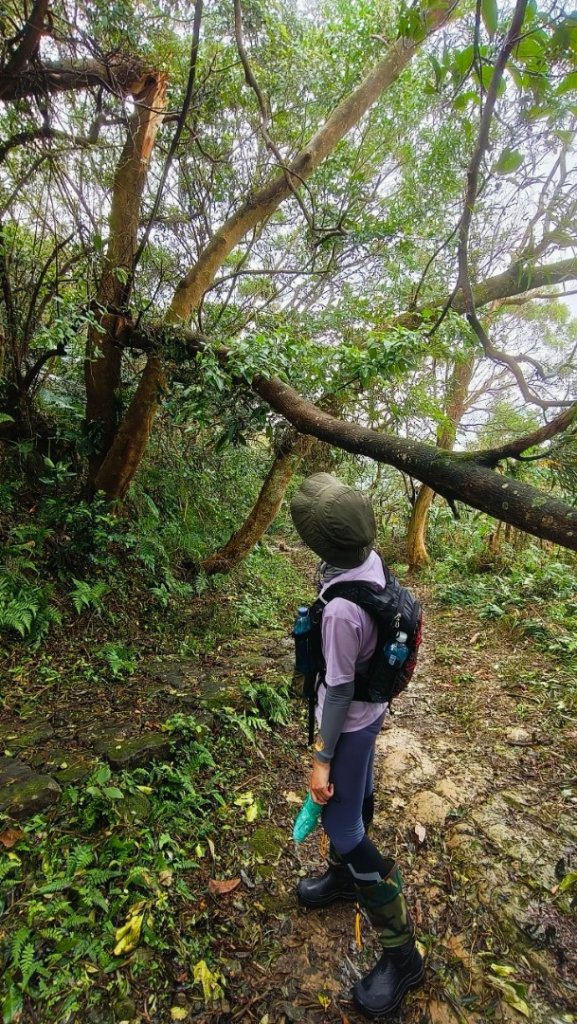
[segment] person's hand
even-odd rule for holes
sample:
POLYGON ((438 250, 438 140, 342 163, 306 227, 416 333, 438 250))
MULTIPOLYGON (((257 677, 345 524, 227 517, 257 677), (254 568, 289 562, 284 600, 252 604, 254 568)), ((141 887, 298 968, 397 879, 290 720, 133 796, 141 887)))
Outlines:
POLYGON ((333 784, 329 782, 330 768, 330 763, 324 763, 314 760, 313 767, 310 778, 309 787, 312 798, 317 803, 324 805, 330 800, 334 792, 334 788, 333 784))

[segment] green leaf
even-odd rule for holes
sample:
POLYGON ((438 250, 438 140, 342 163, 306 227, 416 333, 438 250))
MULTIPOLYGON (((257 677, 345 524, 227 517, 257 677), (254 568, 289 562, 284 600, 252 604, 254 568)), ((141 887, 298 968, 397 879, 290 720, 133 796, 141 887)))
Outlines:
POLYGON ((0 423, 13 422, 15 422, 14 421, 13 417, 5 413, 1 412, 0 413, 0 423))
MULTIPOLYGON (((495 70, 493 65, 483 64, 481 68, 481 76, 476 70, 476 78, 481 81, 484 89, 488 90, 493 79, 495 70)), ((499 81, 497 88, 497 95, 500 96, 504 94, 506 90, 506 85, 505 81, 502 77, 499 81)))
POLYGON ((562 95, 577 90, 577 71, 574 71, 565 76, 555 91, 557 95, 562 95))
POLYGON ((434 71, 435 77, 435 86, 438 90, 440 86, 445 74, 445 70, 434 56, 430 54, 429 59, 434 71))
POLYGON ((503 977, 507 977, 515 973, 515 968, 511 966, 504 965, 500 965, 496 963, 491 963, 491 970, 497 975, 503 977))
POLYGON ((559 885, 559 891, 563 892, 573 887, 577 882, 577 872, 569 872, 564 876, 559 885))
POLYGON ((505 148, 502 152, 499 158, 493 168, 494 173, 501 174, 509 174, 514 172, 523 164, 524 160, 523 154, 517 151, 505 148))
POLYGON ((528 0, 523 25, 529 24, 530 22, 534 21, 537 13, 537 5, 536 0, 528 0))
POLYGON ((258 816, 258 806, 255 802, 246 808, 246 818, 249 823, 255 821, 258 816))
POLYGON ((467 74, 473 65, 474 57, 474 47, 470 45, 463 50, 455 54, 453 61, 454 68, 458 76, 461 77, 467 74))
POLYGON ((490 39, 493 39, 497 31, 498 23, 498 9, 496 0, 481 0, 481 13, 482 19, 490 39))
POLYGON ((122 791, 116 787, 106 787, 103 791, 106 796, 110 799, 124 799, 124 795, 122 791))
POLYGON ((102 765, 95 773, 93 778, 96 785, 102 785, 110 779, 111 775, 111 768, 107 765, 102 765))
POLYGON ((489 976, 487 979, 492 986, 501 992, 506 1003, 528 1018, 531 1016, 530 1010, 526 1002, 522 997, 525 993, 527 987, 520 983, 514 983, 506 981, 500 978, 494 978, 489 976))
POLYGON ((456 96, 453 105, 456 110, 463 110, 470 102, 478 104, 479 102, 479 96, 474 90, 469 90, 456 96))
POLYGON ((530 70, 534 71, 541 67, 544 62, 545 53, 544 52, 543 42, 533 34, 521 40, 514 51, 515 58, 528 66, 530 70))

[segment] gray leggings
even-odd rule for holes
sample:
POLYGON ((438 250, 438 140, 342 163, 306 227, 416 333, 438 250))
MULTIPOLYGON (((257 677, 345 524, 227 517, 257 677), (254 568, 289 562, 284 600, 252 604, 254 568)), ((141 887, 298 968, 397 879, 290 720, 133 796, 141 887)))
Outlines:
POLYGON ((384 712, 374 723, 358 731, 342 733, 337 743, 331 765, 330 780, 334 786, 334 795, 324 807, 322 824, 336 850, 342 857, 358 846, 365 834, 365 828, 362 817, 363 801, 373 793, 373 772, 376 738, 381 728, 384 717, 384 712))

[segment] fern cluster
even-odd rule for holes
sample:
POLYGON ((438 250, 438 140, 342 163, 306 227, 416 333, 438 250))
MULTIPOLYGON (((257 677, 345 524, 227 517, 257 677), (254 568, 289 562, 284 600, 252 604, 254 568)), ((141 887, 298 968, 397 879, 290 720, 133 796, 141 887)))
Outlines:
POLYGON ((30 638, 39 642, 52 626, 61 622, 61 616, 57 607, 51 603, 49 589, 31 583, 23 576, 7 569, 0 568, 0 630, 18 634, 22 638, 30 638))
POLYGON ((268 723, 284 725, 290 720, 290 707, 288 693, 288 684, 282 684, 275 687, 265 682, 252 681, 241 684, 241 691, 248 700, 254 703, 255 707, 264 717, 268 723))

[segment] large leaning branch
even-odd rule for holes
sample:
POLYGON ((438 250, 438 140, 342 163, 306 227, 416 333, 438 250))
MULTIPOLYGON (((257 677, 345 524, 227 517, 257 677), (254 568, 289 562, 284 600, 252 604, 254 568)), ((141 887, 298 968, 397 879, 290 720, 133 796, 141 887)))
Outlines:
POLYGON ((114 54, 109 57, 79 61, 67 61, 41 64, 7 77, 7 71, 0 71, 0 86, 3 101, 8 102, 31 96, 42 96, 55 93, 75 91, 93 87, 100 87, 117 96, 133 95, 142 89, 142 81, 146 71, 141 62, 133 58, 114 54))
POLYGON ((351 453, 364 455, 378 462, 383 462, 417 478, 450 501, 461 501, 533 535, 552 541, 573 550, 577 550, 577 509, 531 486, 501 475, 482 463, 486 453, 475 455, 450 452, 431 445, 379 432, 333 417, 302 397, 289 386, 276 378, 267 379, 259 377, 252 382, 253 389, 274 409, 299 430, 351 453))

